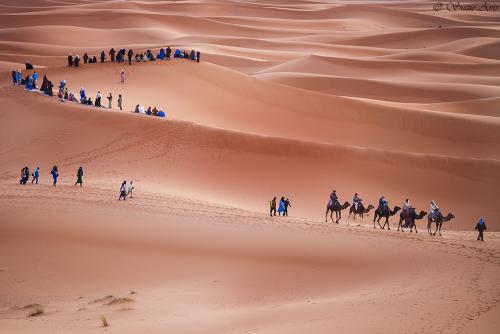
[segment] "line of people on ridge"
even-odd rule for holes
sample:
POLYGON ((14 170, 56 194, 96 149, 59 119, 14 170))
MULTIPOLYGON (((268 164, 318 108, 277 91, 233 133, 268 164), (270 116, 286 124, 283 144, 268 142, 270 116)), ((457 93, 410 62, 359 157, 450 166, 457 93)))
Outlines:
MULTIPOLYGON (((137 62, 144 62, 160 60, 171 60, 172 50, 169 45, 167 48, 160 48, 155 57, 153 50, 148 49, 144 52, 134 54, 133 50, 129 48, 128 52, 123 48, 117 51, 113 48, 110 49, 108 53, 110 61, 120 63, 125 62, 125 57, 127 57, 128 63, 131 66, 133 58, 137 62)), ((200 51, 191 50, 189 53, 184 50, 176 49, 174 52, 174 58, 179 58, 188 59, 200 63, 201 55, 200 51)), ((67 56, 68 67, 80 67, 80 55, 73 56, 71 52, 67 56)), ((86 64, 98 63, 98 59, 96 55, 90 57, 86 51, 82 57, 85 65, 86 64)), ((99 56, 100 63, 104 63, 107 58, 106 53, 103 49, 99 56)))
MULTIPOLYGON (((38 184, 40 176, 40 170, 39 166, 36 166, 31 174, 29 168, 26 166, 21 169, 21 176, 19 184, 24 185, 29 181, 30 176, 32 177, 31 184, 38 184)), ((80 185, 81 188, 83 185, 83 175, 84 175, 82 166, 80 166, 77 171, 76 175, 76 179, 75 186, 80 185)), ((59 175, 58 167, 54 165, 50 172, 53 180, 53 186, 56 186, 58 181, 59 175)))
POLYGON ((284 197, 281 197, 278 208, 277 210, 277 201, 276 197, 272 197, 274 198, 270 201, 270 216, 276 216, 276 212, 278 212, 278 215, 288 216, 288 208, 292 206, 291 205, 289 199, 284 197))
MULTIPOLYGON (((79 98, 73 93, 69 92, 66 80, 63 80, 59 83, 57 97, 63 102, 68 101, 98 107, 104 107, 102 100, 102 95, 100 91, 97 92, 94 102, 87 95, 85 90, 82 86, 79 93, 79 98)), ((38 72, 34 71, 33 74, 28 73, 26 77, 23 79, 21 70, 17 71, 12 71, 12 79, 13 85, 26 85, 25 89, 30 90, 37 89, 38 72)), ((166 117, 166 112, 161 107, 147 108, 141 105, 136 105, 134 112, 137 113, 160 117, 166 117)), ((53 89, 54 87, 51 81, 44 75, 43 81, 39 91, 48 96, 53 96, 53 89)), ((113 106, 113 102, 114 98, 111 92, 106 96, 107 102, 107 108, 111 109, 113 106)), ((123 110, 123 96, 119 93, 117 100, 117 107, 119 110, 123 110)), ((120 72, 120 81, 123 85, 125 81, 125 72, 122 68, 120 72)))

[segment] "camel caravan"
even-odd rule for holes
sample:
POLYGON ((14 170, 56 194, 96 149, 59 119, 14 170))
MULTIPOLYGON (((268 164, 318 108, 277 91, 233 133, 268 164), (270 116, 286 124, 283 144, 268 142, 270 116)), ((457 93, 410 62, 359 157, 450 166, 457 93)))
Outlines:
POLYGON ((449 221, 456 217, 451 213, 445 216, 441 212, 435 201, 431 201, 430 206, 431 211, 429 214, 424 211, 417 212, 408 199, 406 199, 403 208, 395 205, 392 210, 384 196, 379 199, 379 203, 377 208, 370 204, 366 207, 363 205, 362 200, 357 193, 353 196, 353 205, 346 201, 343 205, 339 200, 336 192, 334 189, 327 204, 325 222, 328 222, 328 214, 330 214, 331 221, 338 224, 342 216, 342 211, 349 208, 348 223, 352 216, 355 222, 357 215, 363 221, 364 215, 375 209, 373 217, 373 227, 377 228, 376 223, 382 229, 386 228, 391 231, 389 221, 390 217, 399 214, 398 231, 404 232, 404 228, 409 228, 412 233, 414 228, 416 233, 418 233, 416 224, 416 220, 420 220, 427 216, 428 222, 427 230, 429 235, 436 235, 437 232, 441 237, 441 230, 443 223, 449 221), (435 223, 435 229, 432 233, 432 224, 435 223), (383 226, 379 220, 385 219, 383 226), (332 217, 335 212, 335 219, 332 217))

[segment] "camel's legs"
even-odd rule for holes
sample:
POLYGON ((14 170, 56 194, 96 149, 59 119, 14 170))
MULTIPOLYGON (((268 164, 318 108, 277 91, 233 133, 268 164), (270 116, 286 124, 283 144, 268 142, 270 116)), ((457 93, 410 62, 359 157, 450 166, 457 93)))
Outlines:
POLYGON ((441 236, 441 231, 442 223, 443 222, 439 223, 439 236, 441 236))
MULTIPOLYGON (((381 224, 380 223, 380 219, 383 217, 381 216, 380 215, 377 221, 377 222, 381 229, 384 229, 386 224, 384 224, 383 228, 381 224)), ((386 222, 387 224, 387 221, 386 222)))
POLYGON ((415 233, 418 233, 416 224, 417 223, 413 222, 412 227, 416 228, 415 229, 415 233))
POLYGON ((438 227, 439 223, 438 222, 434 222, 436 223, 436 228, 434 233, 433 234, 435 237, 437 230, 438 232, 438 227))

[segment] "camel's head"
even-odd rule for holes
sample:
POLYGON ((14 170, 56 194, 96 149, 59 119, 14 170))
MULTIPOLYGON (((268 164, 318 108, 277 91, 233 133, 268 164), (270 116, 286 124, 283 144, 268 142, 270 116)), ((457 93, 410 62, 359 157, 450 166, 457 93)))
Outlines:
POLYGON ((374 206, 370 204, 371 205, 368 205, 367 209, 369 210, 374 209, 374 206))
POLYGON ((446 220, 450 220, 455 218, 454 214, 450 213, 449 213, 446 218, 448 219, 446 220))
POLYGON ((344 209, 350 207, 350 203, 346 201, 343 206, 344 209))
POLYGON ((394 211, 397 212, 402 209, 398 206, 395 206, 394 211))
POLYGON ((420 210, 420 215, 423 217, 427 215, 427 212, 426 212, 422 210, 421 212, 420 210))

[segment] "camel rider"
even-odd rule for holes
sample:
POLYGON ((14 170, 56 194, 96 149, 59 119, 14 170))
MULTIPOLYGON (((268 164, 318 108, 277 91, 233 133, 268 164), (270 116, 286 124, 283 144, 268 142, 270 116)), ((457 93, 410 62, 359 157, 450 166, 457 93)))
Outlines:
POLYGON ((383 195, 379 200, 378 210, 380 211, 384 211, 388 206, 388 202, 383 195))
POLYGON ((404 211, 405 209, 407 213, 411 213, 410 212, 412 208, 412 206, 409 199, 406 199, 403 207, 404 209, 404 211))
POLYGON ((358 211, 359 204, 361 204, 362 200, 358 195, 358 193, 355 193, 354 198, 353 196, 353 200, 355 211, 358 211))
POLYGON ((338 197, 336 193, 336 190, 333 190, 330 196, 330 203, 331 205, 329 206, 333 206, 338 200, 338 197))
POLYGON ((439 214, 440 214, 440 210, 438 206, 434 200, 433 200, 430 202, 431 216, 434 219, 438 218, 439 214))

